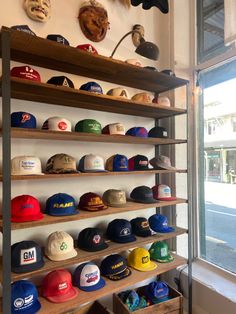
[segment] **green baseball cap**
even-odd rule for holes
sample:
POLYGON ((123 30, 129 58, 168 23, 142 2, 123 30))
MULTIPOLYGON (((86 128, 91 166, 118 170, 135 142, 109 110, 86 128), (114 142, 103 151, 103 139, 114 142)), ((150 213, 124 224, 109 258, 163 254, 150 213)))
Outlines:
POLYGON ((75 131, 78 132, 90 133, 101 134, 102 130, 101 124, 97 121, 92 119, 86 119, 79 121, 75 126, 75 131))
POLYGON ((174 257, 170 254, 169 250, 168 245, 166 242, 162 241, 157 241, 159 242, 154 242, 151 246, 149 250, 150 255, 151 259, 161 263, 166 263, 170 262, 174 260, 174 257))

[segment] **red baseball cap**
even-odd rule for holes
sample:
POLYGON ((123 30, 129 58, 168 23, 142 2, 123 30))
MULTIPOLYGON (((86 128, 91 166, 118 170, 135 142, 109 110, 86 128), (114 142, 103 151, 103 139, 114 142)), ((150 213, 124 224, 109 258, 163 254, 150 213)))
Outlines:
POLYGON ((162 184, 158 185, 156 185, 152 187, 153 195, 154 198, 158 200, 163 200, 163 201, 167 200, 171 201, 172 200, 176 200, 176 197, 172 196, 171 195, 171 190, 169 186, 162 184))
POLYGON ((78 289, 72 286, 72 277, 70 272, 66 270, 62 269, 58 269, 51 272, 46 275, 43 280, 42 285, 42 294, 45 298, 54 303, 62 303, 67 301, 73 299, 78 296, 78 289))
POLYGON ((41 78, 39 73, 35 70, 33 69, 29 66, 20 66, 18 67, 13 67, 11 70, 11 76, 17 77, 30 80, 35 81, 41 82, 41 78))
POLYGON ((83 45, 78 45, 76 48, 80 49, 93 54, 98 54, 97 50, 90 44, 81 44, 83 45))
POLYGON ((104 204, 102 198, 97 194, 90 192, 84 194, 80 197, 80 201, 78 206, 80 210, 81 209, 87 210, 91 211, 95 211, 105 209, 108 207, 105 205, 104 204))
POLYGON ((40 208, 39 201, 35 198, 33 196, 27 195, 21 195, 16 197, 11 200, 11 221, 14 222, 23 222, 39 220, 43 218, 45 216, 41 213, 40 208))

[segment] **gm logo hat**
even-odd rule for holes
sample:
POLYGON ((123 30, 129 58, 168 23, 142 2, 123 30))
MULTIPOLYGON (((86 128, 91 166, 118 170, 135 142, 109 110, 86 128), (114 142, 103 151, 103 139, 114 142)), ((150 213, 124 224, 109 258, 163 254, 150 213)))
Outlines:
POLYGON ((136 248, 132 250, 132 251, 128 256, 127 261, 128 259, 128 265, 132 267, 137 270, 142 271, 151 271, 158 267, 157 266, 155 263, 150 260, 150 256, 149 251, 143 248, 136 248))
POLYGON ((167 233, 175 231, 176 230, 172 227, 168 226, 168 220, 166 216, 159 214, 155 214, 148 218, 150 226, 152 230, 158 233, 167 233))
POLYGON ((162 184, 160 184, 152 187, 153 195, 155 199, 163 201, 167 201, 176 200, 176 198, 175 196, 171 196, 171 188, 169 186, 162 184))
POLYGON ((80 90, 86 91, 99 94, 103 94, 103 91, 101 86, 97 83, 92 81, 93 82, 88 82, 82 85, 81 84, 80 90))
POLYGON ((119 135, 125 135, 125 130, 124 126, 120 123, 112 123, 114 124, 109 124, 105 126, 102 130, 102 134, 119 135))
POLYGON ((104 162, 104 160, 102 156, 91 154, 89 154, 84 156, 80 159, 78 167, 79 171, 84 172, 106 172, 104 162))
POLYGON ((126 199, 126 195, 125 191, 113 189, 106 190, 103 194, 102 198, 105 204, 112 207, 125 207, 127 204, 126 199))
POLYGON ((69 41, 61 35, 57 34, 49 34, 48 36, 47 34, 47 39, 53 41, 58 42, 56 43, 60 43, 64 45, 69 45, 69 41))
POLYGON ((113 241, 115 242, 122 243, 126 243, 136 241, 136 238, 132 232, 132 229, 131 224, 128 220, 124 219, 115 219, 109 223, 107 229, 106 233, 108 238, 113 241))
POLYGON ((71 215, 78 214, 78 210, 76 208, 75 199, 71 196, 65 193, 57 193, 48 198, 46 202, 46 208, 45 213, 52 216, 67 216, 71 215))
POLYGON ((79 121, 75 126, 75 131, 78 132, 90 133, 101 134, 101 129, 102 131, 101 125, 97 120, 91 119, 86 119, 79 121))
POLYGON ((124 155, 117 154, 108 158, 106 162, 106 170, 111 171, 128 171, 128 158, 124 155))
POLYGON ((42 168, 40 159, 38 157, 32 156, 16 156, 18 157, 14 157, 11 161, 11 174, 14 175, 44 175, 42 172, 42 168))
POLYGON ((18 67, 13 67, 11 70, 11 76, 20 78, 34 81, 41 82, 41 78, 39 73, 35 70, 29 66, 20 66, 18 67))
POLYGON ((107 209, 107 206, 105 205, 104 204, 101 197, 97 194, 95 193, 89 192, 84 194, 80 197, 79 206, 78 204, 79 209, 91 211, 95 211, 100 210, 107 209))
POLYGON ((133 127, 129 129, 126 133, 126 135, 134 136, 138 137, 142 137, 144 138, 148 137, 148 130, 147 132, 146 128, 142 127, 133 127))
POLYGON ((75 48, 77 48, 84 51, 94 54, 98 54, 97 50, 90 44, 82 44, 80 45, 79 45, 75 48))
POLYGON ((56 131, 71 132, 71 122, 68 120, 62 117, 49 117, 43 124, 42 129, 45 130, 56 131))
POLYGON ((149 250, 150 255, 152 260, 163 263, 167 263, 173 261, 174 259, 174 257, 170 254, 169 250, 168 245, 166 242, 162 241, 157 241, 159 242, 154 242, 151 246, 149 250))
POLYGON ((18 111, 20 112, 15 112, 11 113, 11 127, 28 128, 36 128, 36 120, 35 116, 27 112, 26 112, 18 111))
POLYGON ((78 172, 76 168, 76 161, 72 156, 62 153, 60 154, 56 154, 49 158, 46 165, 46 173, 70 173, 76 173, 78 172))
POLYGON ((98 228, 92 228, 88 227, 88 228, 83 229, 79 234, 77 243, 79 248, 86 251, 93 252, 103 250, 107 248, 108 247, 107 243, 105 243, 104 237, 102 231, 98 228))
POLYGON ((127 90, 121 87, 115 87, 117 88, 113 88, 108 91, 107 94, 108 95, 116 97, 126 98, 127 99, 128 97, 129 99, 127 90))
POLYGON ((147 157, 143 155, 136 155, 129 159, 129 169, 130 171, 147 170, 149 169, 148 164, 149 166, 149 162, 147 157))
POLYGON ((11 221, 14 222, 26 222, 31 221, 40 220, 45 216, 41 213, 40 209, 40 205, 38 200, 32 196, 28 195, 21 195, 16 197, 11 200, 11 221))
POLYGON ((63 86, 67 87, 74 88, 74 84, 73 83, 68 77, 64 76, 55 76, 51 78, 46 82, 49 84, 51 84, 59 86, 63 86))
POLYGON ((106 258, 102 260, 100 268, 101 270, 101 274, 111 280, 115 281, 120 280, 127 277, 131 275, 131 270, 127 267, 127 263, 126 259, 122 256, 118 254, 113 254, 106 257, 106 258))

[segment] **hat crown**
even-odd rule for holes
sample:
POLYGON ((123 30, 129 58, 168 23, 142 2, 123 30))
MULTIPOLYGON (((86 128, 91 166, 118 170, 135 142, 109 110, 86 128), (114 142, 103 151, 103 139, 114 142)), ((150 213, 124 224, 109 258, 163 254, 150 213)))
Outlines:
POLYGON ((96 285, 100 280, 100 271, 97 265, 96 265, 92 263, 86 263, 81 267, 79 277, 79 286, 82 287, 87 287, 96 285))
POLYGON ((41 162, 39 158, 34 156, 15 156, 11 161, 11 171, 12 175, 18 175, 37 174, 41 174, 42 171, 41 162))
POLYGON ((72 286, 72 279, 71 275, 69 271, 63 269, 59 269, 51 272, 44 277, 43 282, 43 292, 44 296, 51 296, 49 297, 61 295, 68 293, 71 290, 72 286))
POLYGON ((57 254, 63 255, 69 252, 74 249, 74 241, 72 237, 67 233, 63 231, 56 231, 49 235, 47 243, 47 250, 49 254, 54 255, 59 255, 57 254))

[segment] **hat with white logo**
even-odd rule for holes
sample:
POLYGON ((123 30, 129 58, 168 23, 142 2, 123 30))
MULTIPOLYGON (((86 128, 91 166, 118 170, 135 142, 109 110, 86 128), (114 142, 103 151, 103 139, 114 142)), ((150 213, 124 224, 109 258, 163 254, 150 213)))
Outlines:
POLYGON ((171 188, 168 186, 163 184, 159 184, 152 187, 153 195, 154 198, 158 200, 164 200, 162 201, 169 200, 176 200, 176 197, 172 196, 171 195, 171 188))
POLYGON ((152 165, 154 169, 163 169, 172 170, 176 170, 176 168, 172 166, 171 165, 170 158, 166 156, 162 155, 159 155, 153 158, 149 161, 151 165, 152 165))
POLYGON ((107 95, 108 95, 116 97, 129 98, 128 95, 128 94, 127 90, 121 87, 117 87, 117 88, 110 89, 107 93, 107 95))
POLYGON ((112 123, 114 124, 109 124, 105 126, 102 130, 102 134, 119 135, 125 135, 125 130, 124 126, 120 123, 112 123))
POLYGON ((60 117, 49 117, 43 124, 42 129, 45 130, 58 131, 71 132, 71 122, 68 120, 64 118, 60 117))
POLYGON ((166 96, 159 96, 155 97, 152 101, 153 103, 157 103, 157 104, 162 106, 166 106, 170 107, 171 103, 170 105, 170 99, 166 96))
POLYGON ((62 153, 60 154, 56 154, 49 158, 46 165, 46 173, 76 173, 78 172, 76 168, 76 161, 72 156, 62 153))
POLYGON ((14 175, 43 175, 42 171, 41 162, 39 158, 34 156, 16 156, 18 157, 14 157, 11 161, 11 174, 14 175))
POLYGON ((74 241, 72 237, 67 233, 63 231, 57 231, 50 234, 47 240, 47 244, 45 248, 45 253, 48 258, 54 261, 60 261, 69 259, 74 257, 77 256, 77 252, 74 248, 74 241))
POLYGON ((131 224, 128 220, 124 219, 115 219, 109 223, 107 229, 107 237, 111 240, 115 242, 122 243, 126 243, 136 241, 136 238, 132 232, 132 229, 131 224))
POLYGON ((104 160, 102 156, 91 154, 89 154, 84 156, 80 159, 78 169, 82 172, 106 172, 104 162, 104 160))

